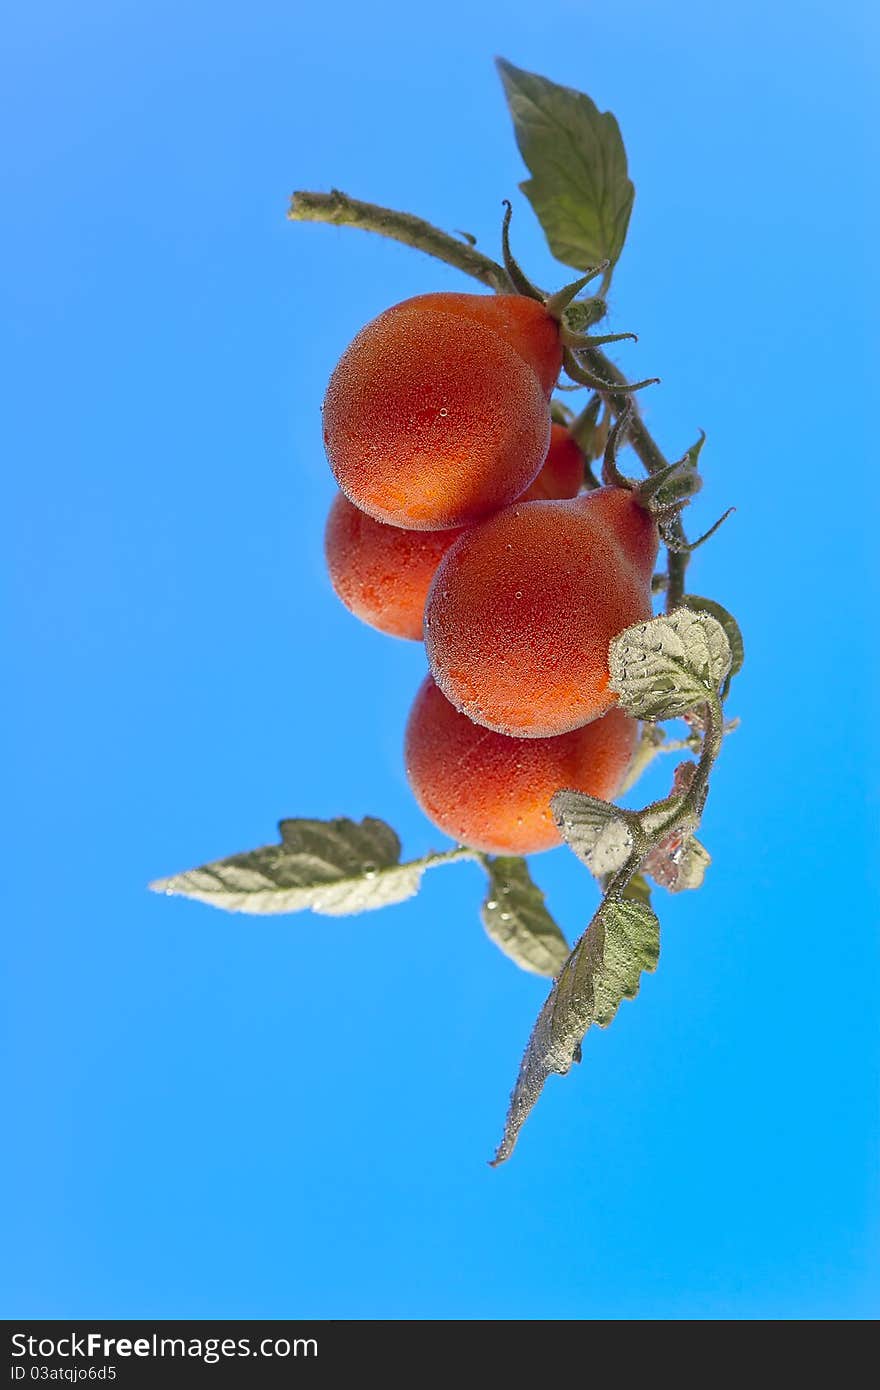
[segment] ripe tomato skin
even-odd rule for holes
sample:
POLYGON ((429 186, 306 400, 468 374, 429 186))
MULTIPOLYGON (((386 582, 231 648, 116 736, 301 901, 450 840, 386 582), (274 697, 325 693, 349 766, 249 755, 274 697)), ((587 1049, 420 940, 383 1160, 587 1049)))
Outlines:
POLYGON ((411 529, 438 530, 473 524, 519 498, 541 470, 550 442, 549 404, 539 378, 521 355, 490 326, 435 305, 417 303, 391 308, 359 332, 333 371, 324 403, 324 441, 331 468, 342 491, 357 506, 377 520, 411 529))
POLYGON ((343 604, 362 621, 387 635, 419 641, 423 638, 424 607, 431 581, 439 563, 448 548, 463 532, 459 529, 444 531, 413 531, 380 523, 360 510, 338 492, 329 512, 325 533, 325 556, 332 585, 343 604))
POLYGON ((617 698, 609 688, 608 649, 610 641, 627 627, 652 616, 651 577, 659 541, 656 523, 627 488, 601 488, 571 500, 522 502, 503 511, 456 541, 440 563, 430 589, 425 611, 426 647, 432 673, 441 690, 459 711, 486 727, 507 735, 535 738, 554 736, 589 723, 611 709, 617 698))
POLYGON ((580 447, 568 430, 563 426, 554 422, 551 427, 551 439, 548 455, 540 472, 519 501, 569 499, 575 497, 583 484, 585 472, 585 459, 580 447))
POLYGON ((555 847, 561 839, 550 809, 550 797, 563 787, 578 790, 603 799, 614 799, 633 755, 638 723, 618 708, 585 727, 549 739, 515 739, 477 726, 452 706, 429 675, 420 688, 410 714, 405 735, 405 762, 409 783, 423 811, 433 823, 458 842, 492 854, 528 854, 555 847))
POLYGON ((414 306, 433 307, 490 328, 512 346, 537 375, 548 399, 556 386, 562 364, 562 347, 559 324, 538 301, 522 295, 447 293, 440 292, 417 296, 403 302, 397 307, 404 308, 414 306))

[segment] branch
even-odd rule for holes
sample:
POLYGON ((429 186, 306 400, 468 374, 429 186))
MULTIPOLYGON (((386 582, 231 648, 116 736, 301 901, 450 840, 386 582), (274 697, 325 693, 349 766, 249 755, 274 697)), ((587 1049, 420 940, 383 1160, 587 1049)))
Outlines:
MULTIPOLYGON (((668 466, 668 462, 635 408, 627 432, 627 440, 649 473, 655 473, 668 466)), ((578 354, 590 368, 594 375, 613 385, 627 385, 627 379, 599 348, 590 348, 578 354)), ((608 398, 615 414, 620 415, 631 398, 627 395, 608 392, 608 398)))
POLYGON ((466 242, 444 232, 418 217, 352 198, 338 190, 332 190, 329 194, 299 191, 293 193, 287 216, 292 221, 327 223, 339 226, 349 226, 377 233, 429 254, 469 275, 497 292, 510 292, 510 282, 504 268, 466 242))
MULTIPOLYGON (((690 557, 688 551, 677 551, 667 548, 667 585, 666 612, 670 613, 680 605, 685 593, 685 574, 690 557)), ((676 532, 683 534, 680 518, 676 518, 676 532)))
MULTIPOLYGON (((720 698, 715 694, 704 706, 705 723, 699 760, 689 787, 681 802, 667 819, 657 821, 649 834, 639 833, 633 835, 633 848, 625 863, 613 876, 605 888, 604 898, 619 901, 635 875, 641 871, 649 854, 674 832, 691 833, 699 824, 708 788, 709 775, 721 749, 725 728, 720 698)), ((637 815, 629 819, 631 824, 639 819, 637 815)), ((691 741, 682 741, 679 746, 685 746, 691 741)))

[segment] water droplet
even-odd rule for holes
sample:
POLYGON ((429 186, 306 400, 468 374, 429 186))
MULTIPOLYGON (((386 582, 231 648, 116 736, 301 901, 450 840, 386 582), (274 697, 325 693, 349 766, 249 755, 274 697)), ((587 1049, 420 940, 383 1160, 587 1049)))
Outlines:
POLYGON ((487 910, 494 910, 498 908, 498 902, 493 899, 489 899, 486 903, 487 910))
POLYGON ((448 414, 448 411, 445 407, 440 409, 439 414, 440 418, 446 418, 448 414))
POLYGON ((508 912, 502 912, 498 915, 500 916, 500 920, 505 921, 509 921, 512 915, 508 912))
POLYGON ((522 592, 517 590, 514 597, 518 600, 522 599, 522 592))

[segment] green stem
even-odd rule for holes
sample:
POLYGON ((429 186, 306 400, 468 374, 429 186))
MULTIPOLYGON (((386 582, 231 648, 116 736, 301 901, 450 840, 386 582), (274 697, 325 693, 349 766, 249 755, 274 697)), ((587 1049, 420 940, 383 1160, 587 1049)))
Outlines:
POLYGON ((685 798, 685 802, 690 814, 699 819, 708 788, 708 781, 712 767, 720 752, 724 737, 724 722, 722 702, 718 692, 714 691, 704 707, 705 719, 702 750, 695 775, 685 798))
MULTIPOLYGON (((633 411, 626 438, 650 475, 669 467, 667 460, 645 425, 633 402, 633 411)), ((687 552, 677 552, 667 549, 666 600, 665 609, 668 614, 679 606, 685 593, 686 571, 690 556, 687 552)), ((589 366, 593 374, 611 383, 626 384, 626 379, 600 350, 593 348, 578 354, 589 366)), ((632 396, 609 394, 610 405, 618 417, 632 400, 632 396)), ((670 525, 676 538, 684 539, 684 531, 680 517, 676 517, 670 525)))
MULTIPOLYGON (((687 552, 677 552, 667 548, 667 577, 666 612, 670 613, 680 605, 685 593, 686 571, 690 556, 687 552)), ((681 532, 681 521, 676 518, 676 531, 681 532)))
POLYGON ((377 233, 427 253, 464 272, 496 291, 510 291, 510 282, 504 268, 466 242, 444 232, 418 217, 352 198, 337 189, 326 194, 298 190, 292 195, 288 216, 290 220, 326 223, 341 226, 350 226, 377 233))
MULTIPOLYGON (((628 429, 627 438, 634 451, 650 474, 668 466, 668 461, 645 425, 636 408, 628 429)), ((627 386, 627 379, 599 348, 590 348, 578 354, 590 368, 593 374, 611 385, 627 386)), ((621 393, 615 394, 612 389, 607 395, 615 414, 619 415, 626 407, 629 396, 621 393)))
POLYGON ((691 784, 676 810, 649 833, 640 828, 638 813, 625 813, 633 841, 633 848, 626 861, 606 885, 604 899, 619 901, 630 882, 642 869, 647 858, 655 848, 677 830, 692 832, 699 823, 708 788, 709 775, 723 743, 724 723, 721 699, 716 690, 707 701, 705 707, 705 723, 699 759, 691 784))

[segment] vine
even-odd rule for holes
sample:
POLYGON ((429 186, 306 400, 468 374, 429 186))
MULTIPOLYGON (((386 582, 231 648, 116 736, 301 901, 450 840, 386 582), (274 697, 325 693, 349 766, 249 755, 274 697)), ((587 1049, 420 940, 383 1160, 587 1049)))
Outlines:
POLYGON ((729 512, 694 542, 685 533, 681 511, 703 483, 698 469, 704 438, 671 463, 645 425, 633 395, 650 382, 630 382, 602 349, 633 334, 588 334, 607 315, 607 295, 626 234, 634 196, 617 122, 583 95, 501 61, 499 67, 529 179, 523 186, 557 259, 579 272, 579 279, 550 295, 534 286, 509 249, 510 204, 504 218, 500 263, 478 250, 471 236, 452 235, 415 216, 358 199, 341 192, 296 191, 290 201, 289 220, 357 228, 402 243, 468 275, 495 294, 523 294, 542 301, 559 321, 567 390, 591 389, 591 399, 577 418, 557 399, 553 417, 565 422, 585 454, 585 487, 598 487, 590 464, 601 457, 604 484, 631 487, 654 512, 666 550, 665 568, 654 576, 652 591, 663 596, 664 614, 626 629, 612 641, 609 653, 611 687, 621 707, 642 722, 641 737, 623 788, 630 788, 659 753, 695 754, 678 763, 668 796, 635 811, 561 787, 550 802, 560 835, 599 881, 603 898, 588 926, 570 950, 522 856, 489 854, 463 846, 402 863, 400 841, 391 827, 377 818, 281 821, 279 842, 157 881, 151 887, 235 911, 353 913, 397 903, 417 892, 426 870, 465 861, 478 865, 488 881, 480 917, 493 942, 521 967, 554 979, 550 994, 535 1023, 519 1072, 494 1164, 507 1160, 549 1074, 568 1072, 592 1023, 607 1026, 622 1000, 636 995, 642 971, 655 969, 659 953, 659 921, 652 905, 649 879, 673 892, 700 887, 710 859, 696 837, 717 757, 735 721, 725 721, 724 702, 743 659, 743 638, 733 617, 716 601, 686 592, 691 554, 714 534, 729 512), (622 477, 616 455, 628 443, 648 476, 638 482, 622 477), (684 738, 669 739, 659 723, 683 718, 688 728, 684 738), (583 293, 601 275, 598 294, 583 293))

